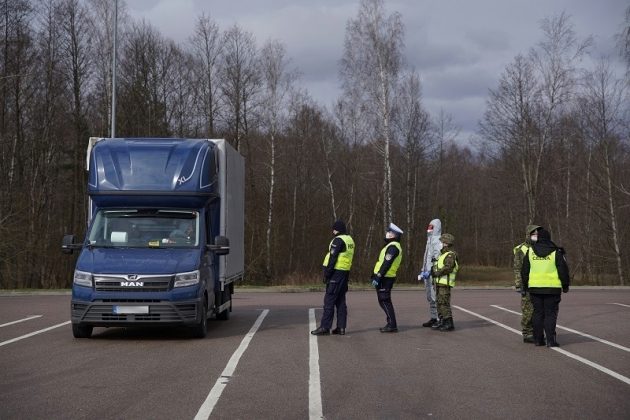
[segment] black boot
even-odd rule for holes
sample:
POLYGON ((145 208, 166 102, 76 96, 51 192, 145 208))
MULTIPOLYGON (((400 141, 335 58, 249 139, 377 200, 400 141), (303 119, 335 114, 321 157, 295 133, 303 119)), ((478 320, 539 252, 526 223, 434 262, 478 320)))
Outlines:
POLYGON ((329 335, 329 330, 325 328, 320 327, 315 330, 311 331, 311 334, 314 335, 329 335))
POLYGON ((334 335, 345 335, 345 328, 341 328, 337 327, 338 328, 333 329, 331 333, 334 335))
POLYGON ((433 318, 430 319, 430 320, 422 324, 423 327, 431 327, 437 323, 438 321, 437 319, 433 318))
POLYGON ((439 330, 443 332, 450 331, 454 330, 454 326, 452 318, 449 318, 445 319, 442 325, 439 329, 439 330))
POLYGON ((547 347, 559 347, 559 344, 556 339, 556 334, 554 333, 551 337, 547 339, 547 347))
POLYGON ((380 332, 385 333, 393 333, 398 332, 398 331, 397 327, 393 327, 389 325, 385 325, 387 326, 380 328, 380 332))
POLYGON ((442 326, 444 322, 444 319, 440 318, 437 322, 432 325, 431 324, 431 329, 435 331, 435 330, 439 330, 442 326))

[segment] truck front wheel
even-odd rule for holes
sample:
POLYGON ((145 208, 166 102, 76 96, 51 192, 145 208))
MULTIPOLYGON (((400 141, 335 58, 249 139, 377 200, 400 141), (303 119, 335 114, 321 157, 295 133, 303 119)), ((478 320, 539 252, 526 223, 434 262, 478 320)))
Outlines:
POLYGON ((93 330, 92 326, 81 325, 72 323, 72 327, 73 335, 76 338, 90 338, 93 330))
POLYGON ((201 319, 198 324, 193 327, 193 336, 196 338, 205 338, 207 334, 207 317, 208 307, 207 300, 204 300, 204 302, 202 310, 201 319))

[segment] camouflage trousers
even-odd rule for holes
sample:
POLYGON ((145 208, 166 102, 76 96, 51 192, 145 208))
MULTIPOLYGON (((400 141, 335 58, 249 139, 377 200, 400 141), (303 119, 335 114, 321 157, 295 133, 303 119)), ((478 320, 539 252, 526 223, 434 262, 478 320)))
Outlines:
POLYGON ((452 314, 450 302, 451 298, 451 287, 442 285, 436 285, 436 301, 438 314, 440 319, 452 318, 452 314))
POLYGON ((523 338, 524 337, 533 335, 532 317, 533 313, 533 305, 530 298, 529 293, 525 294, 527 295, 521 297, 521 309, 522 315, 521 324, 523 338))

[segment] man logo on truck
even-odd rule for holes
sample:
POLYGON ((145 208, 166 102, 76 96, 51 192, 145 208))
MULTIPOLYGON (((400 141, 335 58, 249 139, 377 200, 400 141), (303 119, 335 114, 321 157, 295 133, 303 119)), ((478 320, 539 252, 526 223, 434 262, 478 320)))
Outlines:
POLYGON ((142 287, 144 284, 144 282, 136 281, 128 281, 130 282, 121 281, 120 285, 122 286, 133 287, 142 287))

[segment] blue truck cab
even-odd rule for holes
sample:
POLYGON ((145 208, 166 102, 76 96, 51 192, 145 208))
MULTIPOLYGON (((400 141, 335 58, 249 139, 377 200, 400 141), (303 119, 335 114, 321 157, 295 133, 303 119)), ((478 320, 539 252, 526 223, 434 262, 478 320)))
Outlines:
POLYGON ((244 271, 243 239, 244 235, 244 164, 242 156, 224 140, 152 138, 91 138, 88 147, 87 159, 88 179, 88 226, 84 243, 74 243, 74 235, 63 236, 62 250, 66 253, 80 250, 73 277, 71 307, 72 334, 77 338, 90 338, 94 327, 167 326, 184 326, 190 328, 193 336, 201 338, 207 335, 207 318, 228 319, 231 310, 234 282, 242 278, 244 271))

